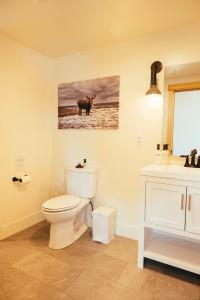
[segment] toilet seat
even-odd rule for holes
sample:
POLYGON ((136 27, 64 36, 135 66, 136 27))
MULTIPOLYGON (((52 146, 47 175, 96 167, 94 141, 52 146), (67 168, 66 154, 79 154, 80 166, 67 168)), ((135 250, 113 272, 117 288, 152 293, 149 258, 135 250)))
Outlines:
POLYGON ((76 207, 80 204, 80 198, 75 196, 65 194, 65 195, 58 196, 44 202, 42 206, 42 209, 47 212, 60 212, 72 209, 76 207))

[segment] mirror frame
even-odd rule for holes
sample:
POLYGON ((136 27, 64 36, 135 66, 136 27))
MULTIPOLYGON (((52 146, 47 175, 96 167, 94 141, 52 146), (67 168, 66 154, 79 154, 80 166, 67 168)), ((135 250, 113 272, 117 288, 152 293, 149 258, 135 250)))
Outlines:
POLYGON ((186 82, 188 83, 169 84, 167 88, 167 92, 168 98, 167 96, 168 108, 167 128, 167 142, 169 145, 169 150, 171 155, 174 156, 173 153, 173 138, 174 120, 174 116, 175 96, 175 92, 179 92, 196 90, 200 90, 200 82, 186 82))

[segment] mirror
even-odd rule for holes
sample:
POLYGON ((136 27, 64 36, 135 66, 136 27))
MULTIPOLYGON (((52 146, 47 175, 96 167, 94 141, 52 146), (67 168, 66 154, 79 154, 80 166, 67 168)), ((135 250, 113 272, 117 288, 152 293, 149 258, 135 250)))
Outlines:
POLYGON ((164 74, 164 114, 164 127, 163 140, 167 141, 171 153, 175 156, 188 155, 193 148, 196 148, 200 155, 200 140, 199 136, 200 128, 200 62, 196 62, 194 63, 165 67, 164 74))

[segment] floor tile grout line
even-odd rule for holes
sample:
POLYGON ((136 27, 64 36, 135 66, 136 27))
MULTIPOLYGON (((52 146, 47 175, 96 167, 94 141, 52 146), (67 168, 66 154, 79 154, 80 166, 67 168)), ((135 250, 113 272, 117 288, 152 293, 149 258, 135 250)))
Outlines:
MULTIPOLYGON (((49 286, 51 288, 63 294, 72 298, 73 299, 69 294, 67 294, 54 286, 49 283, 43 281, 23 271, 13 266, 9 267, 12 268, 21 273, 25 275, 31 279, 32 280, 34 280, 42 284, 43 285, 49 286)), ((79 273, 78 277, 80 275, 79 273)), ((74 300, 76 300, 75 298, 74 300)))

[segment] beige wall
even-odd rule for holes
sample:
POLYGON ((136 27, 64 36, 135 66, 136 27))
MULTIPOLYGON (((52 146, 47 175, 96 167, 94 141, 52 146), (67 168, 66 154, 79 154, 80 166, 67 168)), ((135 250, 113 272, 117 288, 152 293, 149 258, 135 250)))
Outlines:
MULTIPOLYGON (((57 119, 55 117, 54 144, 54 181, 58 190, 64 190, 64 168, 68 165, 76 163, 84 158, 88 159, 88 164, 95 165, 98 170, 98 186, 96 200, 96 205, 108 205, 117 209, 117 232, 132 237, 137 235, 139 191, 139 174, 140 168, 153 162, 156 143, 161 142, 162 128, 162 103, 153 103, 148 99, 144 95, 149 85, 150 75, 150 65, 155 60, 161 60, 164 65, 172 65, 200 60, 200 43, 198 37, 198 31, 194 28, 184 28, 178 32, 165 33, 161 36, 155 36, 138 40, 117 46, 84 52, 55 59, 57 83, 69 82, 114 75, 120 75, 120 122, 118 130, 56 130, 57 119), (139 147, 136 144, 137 136, 141 136, 143 145, 139 147)), ((163 72, 159 75, 161 88, 163 84, 163 72)), ((53 109, 57 109, 57 98, 53 109)))
POLYGON ((52 171, 52 144, 51 131, 52 121, 51 117, 52 81, 52 61, 44 56, 13 41, 0 35, 0 99, 1 103, 0 116, 0 154, 0 215, 2 227, 2 237, 4 237, 35 223, 43 218, 40 211, 42 201, 48 199, 50 187, 52 171), (11 180, 12 176, 19 174, 21 172, 30 174, 32 181, 29 185, 18 188, 11 180), (24 166, 20 165, 17 159, 24 158, 24 166))
MULTIPOLYGON (((49 59, 4 37, 0 37, 0 97, 1 101, 0 120, 1 158, 0 185, 1 189, 0 202, 0 214, 3 236, 5 236, 39 221, 42 217, 40 213, 41 203, 50 196, 64 192, 65 186, 64 170, 69 165, 74 164, 78 161, 87 158, 88 164, 96 166, 98 170, 98 180, 97 195, 95 201, 96 205, 107 205, 117 208, 117 232, 123 235, 135 237, 137 233, 139 193, 139 171, 141 167, 153 162, 155 147, 156 143, 160 142, 162 133, 162 103, 154 103, 147 99, 144 95, 149 85, 150 75, 150 65, 155 60, 161 60, 164 65, 172 65, 200 60, 200 47, 199 34, 197 28, 184 28, 179 32, 166 33, 161 36, 155 36, 136 40, 132 42, 117 46, 88 51, 55 59, 49 59), (57 83, 68 82, 120 74, 120 121, 118 130, 57 130, 57 83), (33 180, 27 187, 19 189, 11 181, 11 177, 16 174, 16 159, 24 156, 25 164, 24 171, 31 175, 33 180), (136 143, 138 135, 142 137, 142 146, 138 147, 136 143), (51 185, 51 174, 53 174, 53 185, 51 185)), ((163 82, 163 71, 159 76, 161 87, 163 82)))

